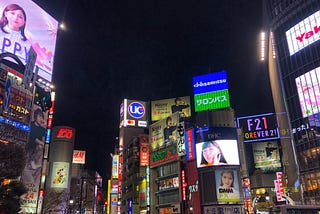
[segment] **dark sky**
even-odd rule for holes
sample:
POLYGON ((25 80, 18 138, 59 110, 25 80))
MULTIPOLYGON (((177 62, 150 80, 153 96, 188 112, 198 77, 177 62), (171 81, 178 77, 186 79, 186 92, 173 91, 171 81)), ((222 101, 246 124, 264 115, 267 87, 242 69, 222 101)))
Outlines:
POLYGON ((119 107, 123 98, 147 101, 171 98, 178 96, 192 96, 192 76, 223 70, 228 71, 231 105, 235 110, 237 116, 243 116, 262 113, 272 112, 273 108, 267 72, 263 70, 258 60, 258 34, 261 28, 262 1, 252 0, 243 0, 171 1, 147 0, 143 1, 89 0, 34 0, 58 21, 64 21, 69 29, 59 32, 56 48, 53 81, 56 87, 56 102, 54 120, 54 125, 67 125, 75 128, 77 132, 75 145, 76 149, 82 149, 87 151, 87 163, 89 168, 97 171, 104 177, 110 173, 110 160, 109 153, 114 151, 115 139, 118 135, 119 117, 119 107))

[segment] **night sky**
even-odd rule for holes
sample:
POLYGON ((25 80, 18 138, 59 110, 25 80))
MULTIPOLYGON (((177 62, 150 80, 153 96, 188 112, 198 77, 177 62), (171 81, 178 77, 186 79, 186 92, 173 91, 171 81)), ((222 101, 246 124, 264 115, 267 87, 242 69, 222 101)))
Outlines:
POLYGON ((115 139, 118 135, 119 119, 119 107, 123 98, 148 101, 171 98, 179 96, 192 96, 192 76, 224 70, 228 72, 231 106, 235 109, 236 117, 264 113, 273 112, 273 108, 268 75, 258 61, 258 36, 261 29, 262 19, 262 1, 250 0, 240 0, 174 1, 125 1, 97 0, 93 1, 85 0, 34 0, 59 22, 64 21, 67 26, 67 30, 59 32, 56 51, 53 78, 53 83, 56 88, 56 103, 54 117, 54 125, 66 125, 76 128, 75 149, 87 150, 87 165, 89 169, 96 170, 105 178, 110 175, 110 168, 111 160, 109 154, 114 149, 115 139))

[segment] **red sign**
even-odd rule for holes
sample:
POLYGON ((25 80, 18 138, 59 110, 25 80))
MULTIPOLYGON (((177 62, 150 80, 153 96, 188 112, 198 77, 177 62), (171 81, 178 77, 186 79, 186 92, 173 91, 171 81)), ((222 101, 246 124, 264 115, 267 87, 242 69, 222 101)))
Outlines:
POLYGON ((57 136, 55 137, 60 138, 64 138, 71 139, 73 136, 73 130, 68 128, 60 128, 57 133, 57 136))

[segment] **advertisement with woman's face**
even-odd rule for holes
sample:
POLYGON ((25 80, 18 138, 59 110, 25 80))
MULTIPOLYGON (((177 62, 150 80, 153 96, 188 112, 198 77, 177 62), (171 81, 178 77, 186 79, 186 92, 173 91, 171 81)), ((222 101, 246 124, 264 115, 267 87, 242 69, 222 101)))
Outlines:
POLYGON ((19 57, 21 61, 26 64, 31 46, 35 51, 37 55, 36 64, 39 68, 38 75, 51 82, 54 60, 54 55, 57 35, 58 27, 58 22, 36 4, 30 0, 0 0, 0 53, 10 52, 19 57))
POLYGON ((215 173, 216 186, 217 200, 219 202, 239 202, 240 200, 239 185, 238 175, 236 170, 232 170, 227 169, 223 170, 216 170, 215 173))
POLYGON ((238 165, 240 164, 239 160, 239 156, 237 142, 236 140, 216 140, 212 141, 208 141, 196 144, 197 163, 197 167, 199 168, 211 166, 232 165, 238 165))

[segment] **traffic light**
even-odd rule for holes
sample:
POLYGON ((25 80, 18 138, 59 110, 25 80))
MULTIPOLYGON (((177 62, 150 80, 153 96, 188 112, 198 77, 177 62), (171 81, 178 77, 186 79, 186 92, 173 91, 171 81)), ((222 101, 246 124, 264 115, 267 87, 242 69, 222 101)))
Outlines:
POLYGON ((51 96, 51 92, 44 89, 38 86, 36 88, 35 99, 35 103, 41 107, 42 111, 44 111, 44 112, 50 109, 52 105, 51 96))

